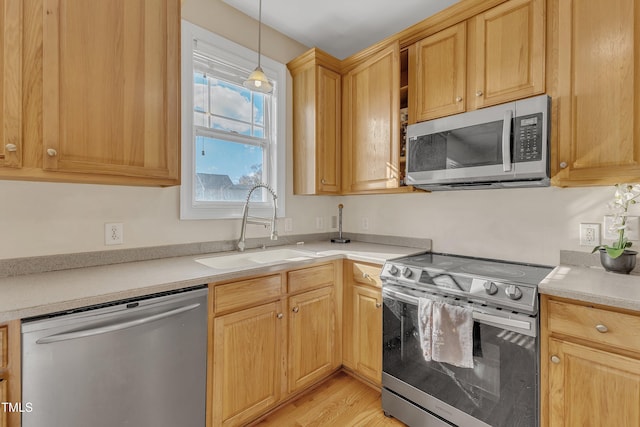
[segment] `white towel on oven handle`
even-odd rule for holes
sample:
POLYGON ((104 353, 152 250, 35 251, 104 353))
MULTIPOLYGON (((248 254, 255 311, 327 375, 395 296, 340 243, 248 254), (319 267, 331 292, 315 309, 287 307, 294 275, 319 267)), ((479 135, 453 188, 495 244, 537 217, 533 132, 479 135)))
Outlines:
POLYGON ((433 302, 431 299, 419 298, 418 303, 418 321, 419 339, 424 359, 428 362, 432 360, 432 310, 433 302))
POLYGON ((432 303, 432 313, 431 356, 432 360, 450 364, 459 367, 470 368, 474 368, 473 355, 473 310, 468 307, 464 307, 456 306, 437 301, 432 303))

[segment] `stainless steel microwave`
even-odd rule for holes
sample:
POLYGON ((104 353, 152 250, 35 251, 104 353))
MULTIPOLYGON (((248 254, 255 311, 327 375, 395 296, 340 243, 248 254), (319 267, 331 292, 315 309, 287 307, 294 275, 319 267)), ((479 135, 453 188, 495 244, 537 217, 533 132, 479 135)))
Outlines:
POLYGON ((549 140, 551 99, 546 95, 539 96, 410 125, 407 129, 407 184, 428 190, 441 190, 548 186, 550 181, 549 173, 549 140))

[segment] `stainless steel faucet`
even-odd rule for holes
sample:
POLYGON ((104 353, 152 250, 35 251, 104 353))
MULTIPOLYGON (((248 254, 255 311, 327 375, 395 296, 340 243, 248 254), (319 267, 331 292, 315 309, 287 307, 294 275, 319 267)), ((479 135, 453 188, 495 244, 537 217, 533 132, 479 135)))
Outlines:
POLYGON ((243 216, 240 236, 237 245, 238 251, 243 252, 246 247, 245 241, 246 227, 247 223, 263 225, 266 227, 270 227, 271 231, 270 240, 277 240, 278 237, 276 227, 277 213, 277 196, 274 190, 270 186, 261 183, 255 185, 249 190, 243 210, 243 216), (273 215, 271 219, 256 217, 249 217, 248 213, 250 200, 252 192, 259 188, 264 188, 271 193, 273 200, 273 215))

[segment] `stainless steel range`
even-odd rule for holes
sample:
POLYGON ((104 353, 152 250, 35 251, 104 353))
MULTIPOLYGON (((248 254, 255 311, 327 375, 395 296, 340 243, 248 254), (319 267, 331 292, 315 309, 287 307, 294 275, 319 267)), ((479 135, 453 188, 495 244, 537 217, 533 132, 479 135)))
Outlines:
MULTIPOLYGON (((539 415, 538 392, 539 375, 538 298, 537 285, 551 271, 551 267, 437 253, 422 253, 387 261, 382 271, 384 309, 383 314, 383 343, 382 406, 386 415, 395 417, 411 427, 488 427, 537 427, 539 415), (425 325, 432 313, 424 310, 432 305, 445 313, 459 312, 468 319, 466 325, 445 332, 447 340, 456 343, 455 334, 468 333, 473 339, 460 341, 462 347, 469 346, 466 366, 451 362, 440 356, 431 358, 431 341, 425 338, 425 325)), ((433 342, 438 342, 442 336, 435 336, 433 342)))

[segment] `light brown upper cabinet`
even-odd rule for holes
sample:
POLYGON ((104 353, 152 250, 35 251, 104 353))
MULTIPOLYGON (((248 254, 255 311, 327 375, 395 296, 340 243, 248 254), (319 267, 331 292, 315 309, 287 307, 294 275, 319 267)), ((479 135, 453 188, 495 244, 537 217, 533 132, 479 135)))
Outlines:
POLYGON ((555 152, 552 168, 552 184, 562 186, 603 185, 640 180, 640 4, 632 0, 595 0, 591 1, 565 0, 551 0, 549 4, 549 24, 551 74, 548 82, 554 82, 551 92, 553 107, 557 120, 552 127, 555 152))
POLYGON ((410 103, 415 96, 415 118, 414 122, 418 122, 449 115, 465 111, 466 87, 466 21, 446 29, 415 43, 415 66, 410 56, 409 68, 415 70, 416 74, 415 81, 416 85, 415 90, 409 92, 410 103))
POLYGON ((180 0, 133 0, 129 1, 95 0, 88 2, 65 0, 37 0, 26 2, 15 0, 0 0, 2 26, 0 44, 2 62, 0 68, 3 76, 2 99, 2 147, 0 151, 0 165, 21 167, 0 169, 0 178, 137 185, 179 185, 180 141, 180 0))
POLYGON ((43 20, 43 166, 45 170, 121 175, 136 177, 165 179, 168 185, 178 180, 179 160, 179 75, 180 3, 175 0, 140 0, 115 3, 111 0, 80 2, 68 0, 45 0, 43 20))
POLYGON ((343 123, 343 158, 342 189, 344 194, 374 192, 390 189, 397 189, 400 183, 399 162, 400 149, 399 145, 400 135, 399 104, 400 82, 399 44, 397 41, 371 55, 365 60, 346 72, 343 77, 344 102, 343 123))
POLYGON ((293 188, 294 194, 306 195, 315 194, 336 194, 340 193, 341 127, 341 78, 339 61, 322 51, 314 48, 287 64, 292 76, 293 88, 293 157, 293 188))
POLYGON ((22 163, 22 77, 21 73, 22 47, 22 0, 0 0, 0 118, 0 167, 20 167, 22 163))
POLYGON ((469 20, 469 40, 470 64, 468 109, 475 109, 543 93, 545 89, 544 63, 545 45, 545 0, 510 0, 469 20))
POLYGON ((410 70, 415 73, 415 90, 409 92, 410 98, 410 122, 419 122, 540 94, 545 91, 544 61, 545 43, 545 0, 509 0, 471 18, 429 36, 415 44, 415 59, 410 57, 410 70))

